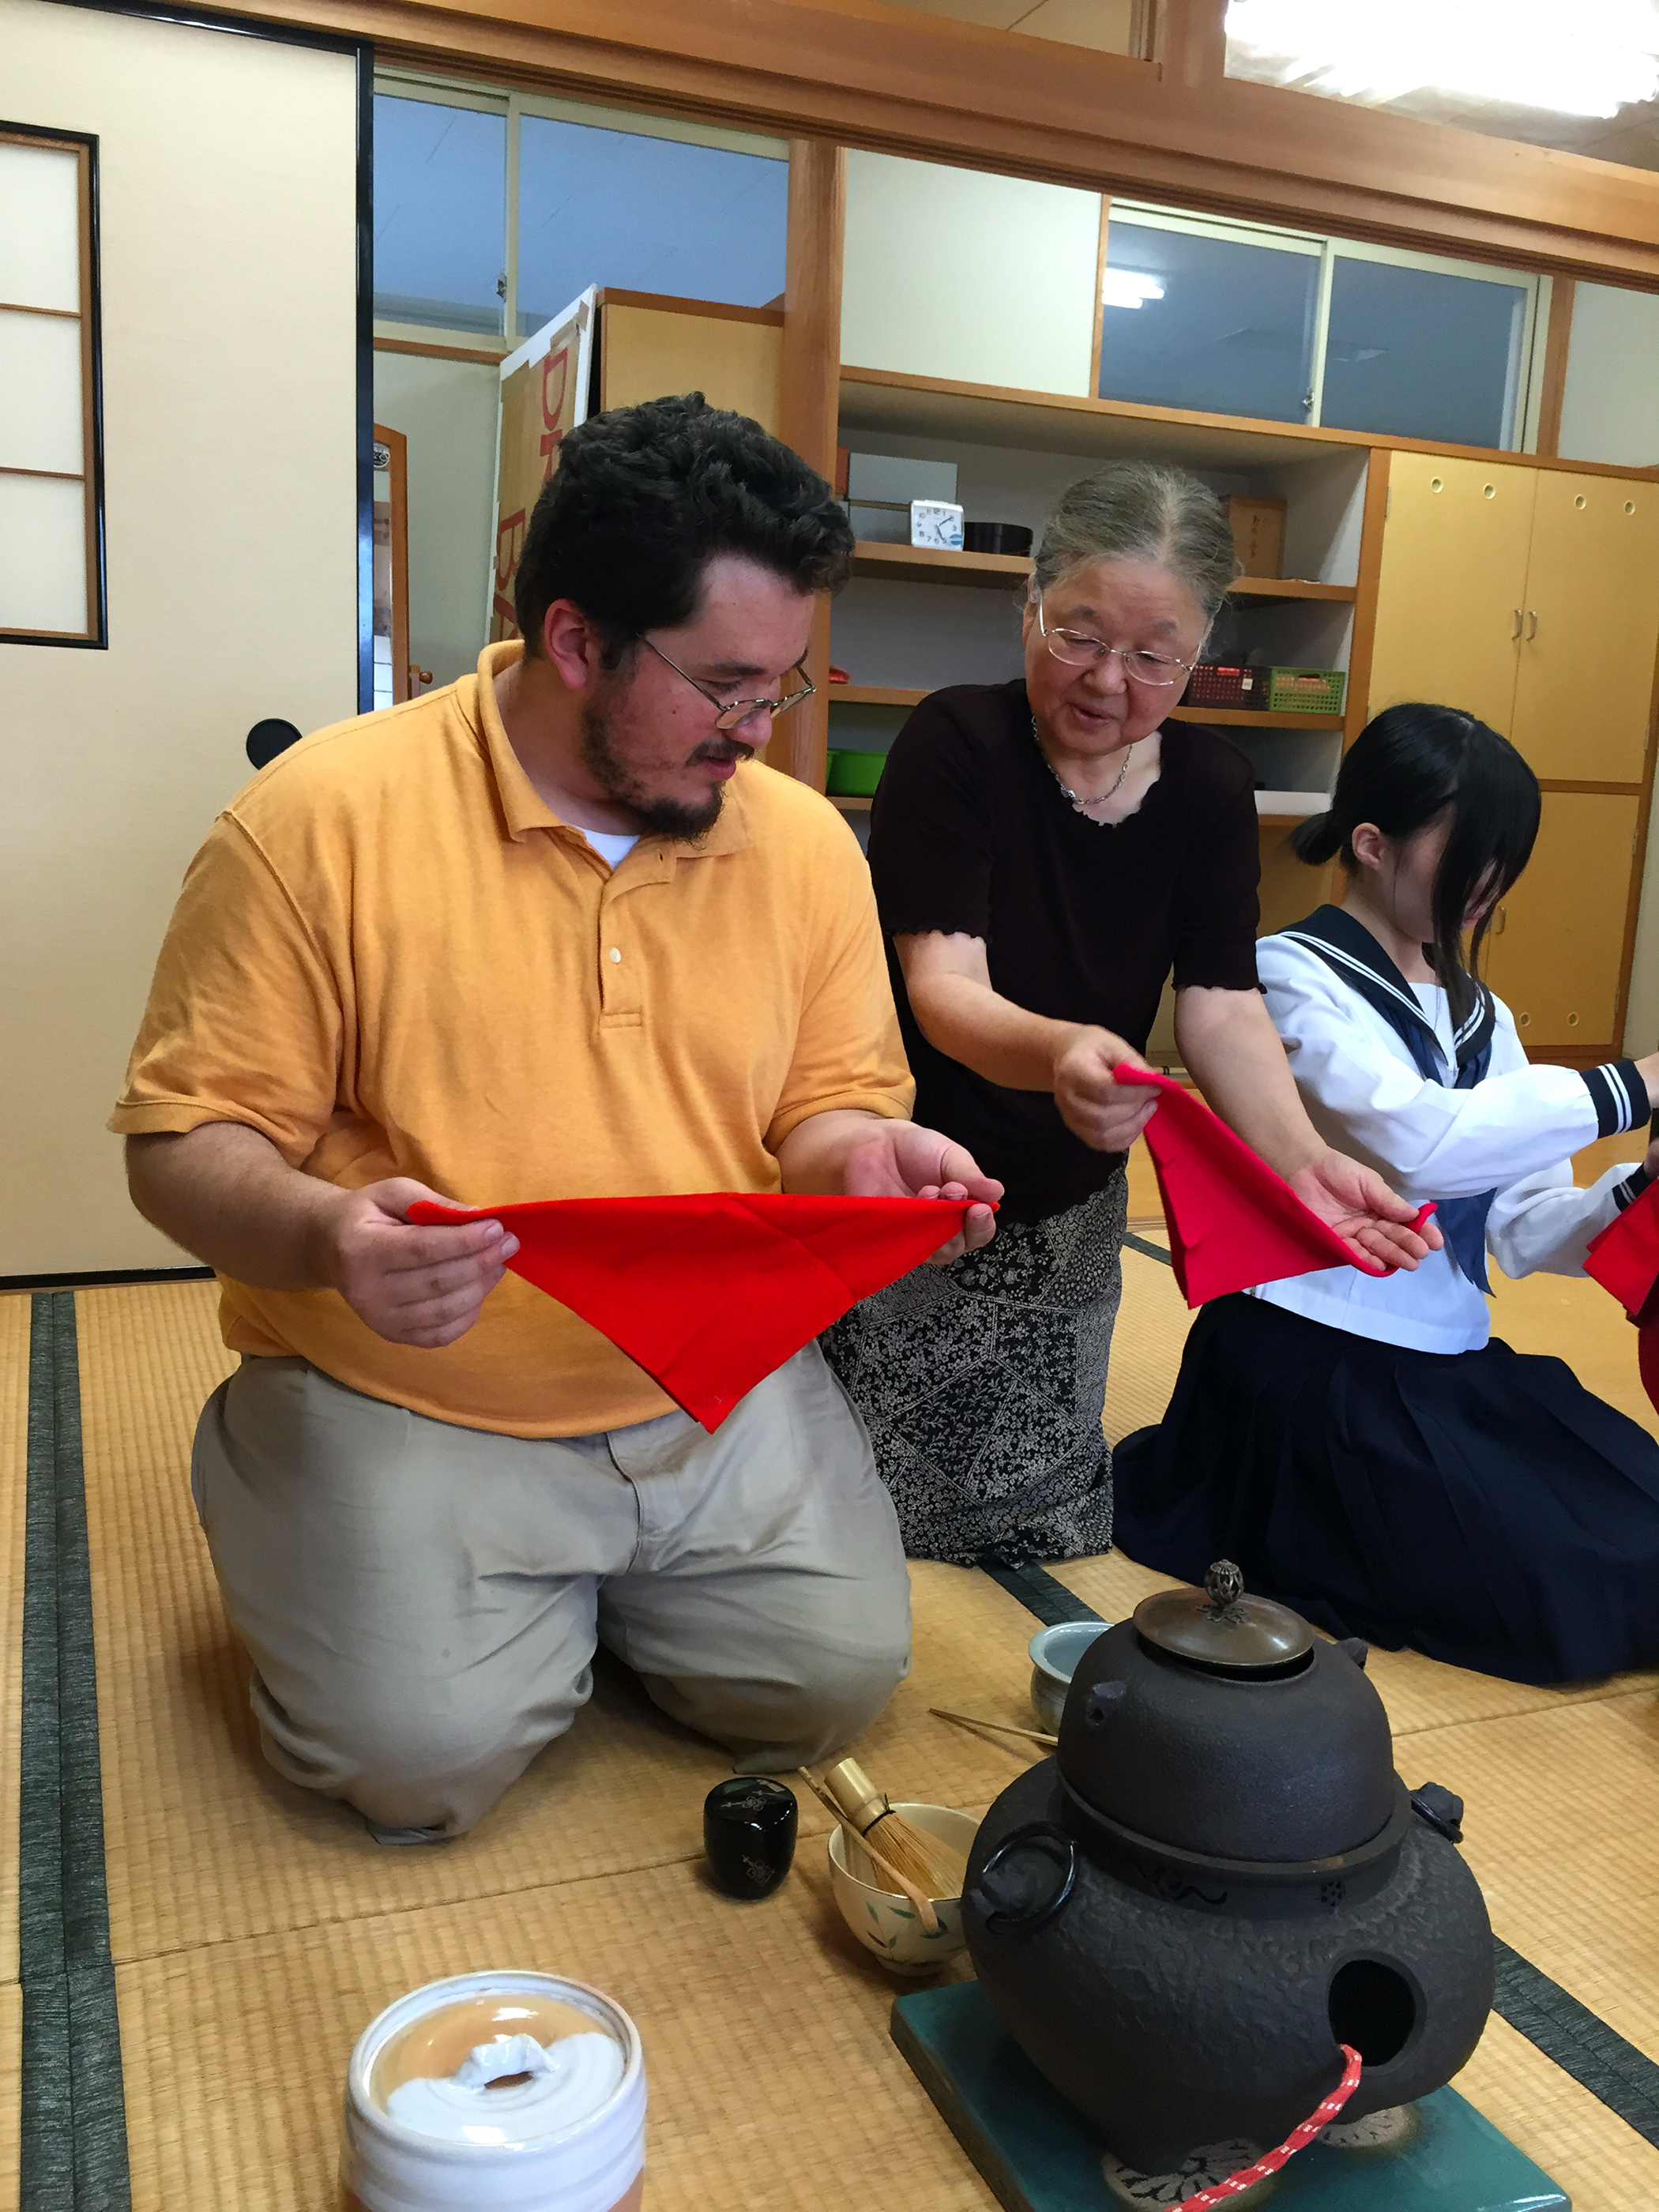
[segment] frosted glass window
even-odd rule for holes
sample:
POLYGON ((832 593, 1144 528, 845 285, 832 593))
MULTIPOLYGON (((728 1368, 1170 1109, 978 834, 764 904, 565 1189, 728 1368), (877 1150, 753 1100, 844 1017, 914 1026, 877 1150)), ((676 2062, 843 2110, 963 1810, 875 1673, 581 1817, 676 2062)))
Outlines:
POLYGON ((86 512, 83 485, 76 480, 0 472, 0 630, 83 635, 89 628, 87 600, 86 512))
POLYGON ((80 267, 79 156, 71 151, 0 142, 0 302, 76 314, 79 310, 80 267))
POLYGON ((1247 242, 1242 238, 1157 227, 1113 216, 1109 220, 1102 324, 1099 397, 1164 406, 1300 422, 1308 419, 1320 270, 1319 252, 1247 242))
POLYGON ((538 329, 592 284, 744 306, 768 306, 785 285, 787 163, 779 159, 528 115, 520 122, 518 286, 520 335, 538 329))
POLYGON ((374 99, 374 313, 380 319, 500 335, 505 269, 507 118, 504 113, 377 94, 374 99))
POLYGON ((0 467, 35 469, 78 476, 82 472, 83 434, 80 318, 0 310, 0 467))
POLYGON ((1356 258, 1339 252, 1334 270, 1321 421, 1328 427, 1494 448, 1513 447, 1529 293, 1526 287, 1356 258))

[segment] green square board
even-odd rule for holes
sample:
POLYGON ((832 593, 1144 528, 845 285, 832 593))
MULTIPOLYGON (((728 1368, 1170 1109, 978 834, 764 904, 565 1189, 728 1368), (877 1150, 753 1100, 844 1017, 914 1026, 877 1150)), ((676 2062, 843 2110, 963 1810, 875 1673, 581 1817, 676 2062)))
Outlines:
MULTIPOLYGON (((891 2021, 892 2037, 1001 2203, 1011 2212, 1123 2212, 1100 2175, 1101 2143, 1078 2113, 1048 2086, 1010 2039, 976 1981, 908 1993, 895 1999, 891 2021)), ((1455 2091, 1444 2087, 1419 2103, 1419 2131, 1396 2152, 1339 2150, 1316 2142, 1290 2160, 1270 2195, 1272 2212, 1571 2212, 1566 2194, 1455 2091)))

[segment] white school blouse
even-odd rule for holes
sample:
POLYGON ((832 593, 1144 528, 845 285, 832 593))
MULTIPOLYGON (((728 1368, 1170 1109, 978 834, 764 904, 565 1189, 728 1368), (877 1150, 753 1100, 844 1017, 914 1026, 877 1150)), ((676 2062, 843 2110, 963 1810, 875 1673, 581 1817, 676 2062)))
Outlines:
MULTIPOLYGON (((1587 1190, 1574 1188, 1569 1157, 1599 1136, 1631 1128, 1635 1109, 1621 1069, 1612 1082, 1566 1068, 1528 1063, 1508 1007, 1497 1000, 1489 1075, 1463 1091, 1424 1080, 1401 1037, 1313 951, 1279 935, 1257 944, 1258 967, 1269 1013, 1282 1040, 1304 1103, 1315 1127, 1333 1147, 1373 1168, 1412 1204, 1498 1191, 1487 1222, 1487 1248, 1506 1275, 1582 1273, 1587 1244, 1632 1198, 1631 1164, 1613 1168, 1587 1190)), ((1346 1265, 1257 1286, 1250 1294, 1331 1327, 1407 1348, 1450 1353, 1481 1349, 1491 1335, 1487 1300, 1460 1268, 1449 1246, 1429 1255, 1417 1270, 1375 1278, 1346 1265)), ((1447 996, 1437 985, 1410 985, 1434 1031, 1450 1078, 1455 1064, 1447 996)))

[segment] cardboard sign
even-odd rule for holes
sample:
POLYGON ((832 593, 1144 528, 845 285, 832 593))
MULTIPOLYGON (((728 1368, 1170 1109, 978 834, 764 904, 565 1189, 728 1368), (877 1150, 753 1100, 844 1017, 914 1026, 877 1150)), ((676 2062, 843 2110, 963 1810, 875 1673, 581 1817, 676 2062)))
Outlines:
POLYGON ((557 465, 559 442, 586 417, 596 308, 596 289, 592 288, 501 362, 495 517, 488 634, 490 642, 518 636, 513 586, 528 524, 538 494, 557 465))

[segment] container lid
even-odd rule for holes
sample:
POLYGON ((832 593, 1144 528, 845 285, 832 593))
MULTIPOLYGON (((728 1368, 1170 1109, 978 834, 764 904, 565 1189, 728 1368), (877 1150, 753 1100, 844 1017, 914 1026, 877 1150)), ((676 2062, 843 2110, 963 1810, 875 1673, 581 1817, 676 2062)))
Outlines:
POLYGON ((1168 1589, 1144 1598, 1133 1614, 1133 1627, 1146 1642, 1196 1666, 1220 1674, 1248 1675, 1277 1672, 1305 1657, 1313 1650, 1314 1634, 1308 1623, 1291 1609, 1272 1600, 1244 1594, 1242 1571, 1233 1562, 1224 1559, 1212 1564, 1206 1575, 1204 1590, 1168 1589))

